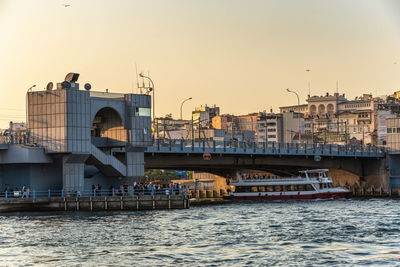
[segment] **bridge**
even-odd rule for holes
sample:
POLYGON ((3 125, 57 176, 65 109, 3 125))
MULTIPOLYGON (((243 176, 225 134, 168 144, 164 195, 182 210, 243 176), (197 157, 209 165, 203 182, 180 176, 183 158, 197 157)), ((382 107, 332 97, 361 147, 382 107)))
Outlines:
MULTIPOLYGON (((230 175, 237 171, 246 169, 264 171, 280 176, 295 175, 300 169, 311 168, 326 168, 331 170, 330 174, 334 179, 344 175, 343 172, 351 174, 356 177, 356 183, 370 186, 387 188, 396 186, 400 178, 400 174, 394 166, 400 166, 400 155, 394 152, 390 153, 382 147, 327 144, 285 143, 228 142, 184 140, 156 139, 144 152, 144 168, 151 169, 190 170, 207 172, 225 176, 230 175)), ((93 138, 89 154, 83 158, 87 165, 95 166, 102 173, 108 177, 126 176, 127 166, 124 159, 128 147, 126 143, 116 143, 108 138, 93 138)), ((15 154, 17 146, 20 152, 23 147, 28 147, 31 154, 38 158, 43 158, 43 163, 49 163, 53 161, 47 155, 55 155, 51 151, 47 151, 44 147, 39 146, 31 140, 18 140, 19 144, 15 144, 15 138, 0 138, 0 151, 12 148, 9 154, 15 154), (41 148, 43 152, 43 156, 38 152, 41 148), (34 155, 32 150, 36 150, 34 155)), ((16 163, 22 159, 20 156, 9 156, 7 161, 4 153, 0 157, 0 163, 16 163), (9 160, 14 157, 15 162, 9 160)), ((34 162, 30 158, 23 162, 34 162)))
POLYGON ((357 182, 378 187, 400 186, 400 161, 399 156, 377 147, 324 144, 253 143, 232 141, 188 140, 152 140, 151 99, 149 95, 108 93, 92 91, 90 84, 85 84, 84 90, 80 90, 77 73, 68 73, 63 82, 57 83, 57 89, 48 88, 43 91, 27 92, 27 120, 30 130, 24 135, 12 135, 0 137, 0 188, 8 187, 20 187, 26 183, 37 190, 48 189, 72 191, 82 191, 90 189, 93 184, 100 184, 105 188, 129 184, 144 178, 144 168, 150 168, 185 170, 196 170, 225 175, 244 169, 261 170, 280 175, 291 175, 304 168, 326 168, 337 172, 333 176, 342 176, 344 172, 357 177, 357 182))
POLYGON ((237 170, 250 169, 270 172, 279 176, 296 174, 299 170, 307 168, 327 168, 332 170, 333 175, 343 175, 343 171, 354 175, 358 177, 357 183, 362 183, 378 187, 389 187, 388 153, 384 148, 372 146, 361 146, 326 144, 286 143, 255 143, 237 142, 233 143, 209 141, 196 142, 192 140, 155 140, 154 144, 145 150, 145 167, 151 169, 157 168, 162 169, 191 170, 208 172, 220 175, 230 175, 237 170))

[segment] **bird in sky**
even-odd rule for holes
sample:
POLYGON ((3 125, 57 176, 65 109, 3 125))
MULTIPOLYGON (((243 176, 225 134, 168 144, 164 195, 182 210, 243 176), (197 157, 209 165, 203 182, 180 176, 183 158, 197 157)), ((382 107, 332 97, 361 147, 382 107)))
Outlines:
POLYGON ((63 4, 64 7, 70 7, 72 5, 68 4, 63 4))

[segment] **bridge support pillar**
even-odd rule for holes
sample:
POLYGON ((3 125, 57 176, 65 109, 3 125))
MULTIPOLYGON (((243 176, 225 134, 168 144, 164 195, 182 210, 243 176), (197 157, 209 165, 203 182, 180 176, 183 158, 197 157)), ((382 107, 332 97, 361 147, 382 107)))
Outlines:
POLYGON ((388 156, 388 167, 390 174, 390 187, 394 189, 400 189, 400 155, 398 154, 393 154, 388 156))
POLYGON ((126 161, 127 173, 126 182, 129 183, 133 183, 134 181, 138 182, 142 179, 144 178, 144 151, 137 151, 131 152, 133 151, 127 151, 126 154, 126 161))
POLYGON ((375 188, 383 188, 386 192, 390 187, 389 183, 390 179, 389 169, 387 165, 387 160, 384 158, 380 159, 372 158, 370 159, 364 159, 363 162, 362 171, 363 175, 361 177, 361 184, 364 186, 369 187, 373 186, 375 188))
POLYGON ((63 156, 62 163, 62 172, 63 188, 66 192, 71 191, 84 191, 84 170, 85 162, 89 155, 87 154, 73 154, 68 156, 63 156))

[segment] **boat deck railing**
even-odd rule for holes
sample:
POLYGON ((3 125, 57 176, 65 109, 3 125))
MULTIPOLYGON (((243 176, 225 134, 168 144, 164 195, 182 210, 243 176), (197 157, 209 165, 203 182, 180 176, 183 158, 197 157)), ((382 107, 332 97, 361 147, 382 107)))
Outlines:
POLYGON ((280 178, 276 177, 278 178, 263 178, 243 179, 239 179, 231 180, 231 183, 238 183, 242 182, 247 183, 251 183, 270 182, 320 182, 320 181, 324 182, 328 182, 332 181, 328 178, 322 178, 322 180, 318 178, 295 177, 289 178, 280 178))

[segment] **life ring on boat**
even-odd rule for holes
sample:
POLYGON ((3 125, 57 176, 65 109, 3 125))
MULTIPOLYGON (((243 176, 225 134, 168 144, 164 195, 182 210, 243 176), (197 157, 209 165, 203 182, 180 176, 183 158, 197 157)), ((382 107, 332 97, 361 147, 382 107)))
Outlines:
POLYGON ((204 153, 203 155, 203 159, 206 160, 211 160, 211 154, 209 153, 204 153))

